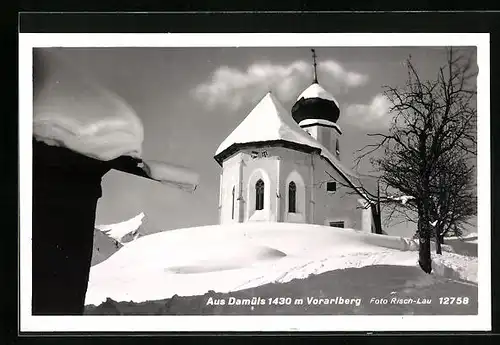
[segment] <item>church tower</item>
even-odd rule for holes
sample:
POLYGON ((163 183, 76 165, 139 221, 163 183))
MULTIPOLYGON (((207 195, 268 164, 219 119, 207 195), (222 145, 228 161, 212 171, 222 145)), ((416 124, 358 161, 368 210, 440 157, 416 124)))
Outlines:
POLYGON ((360 210, 359 204, 370 200, 356 185, 356 174, 339 162, 339 145, 338 140, 342 132, 337 124, 340 113, 338 103, 318 82, 316 67, 316 56, 313 50, 314 82, 300 95, 291 112, 286 109, 272 93, 268 92, 219 146, 214 157, 221 168, 219 196, 219 220, 221 224, 252 222, 270 222, 303 223, 360 229, 370 231, 370 208, 360 210))
POLYGON ((299 125, 303 129, 318 141, 331 152, 336 155, 337 159, 340 159, 340 151, 339 138, 342 133, 340 126, 336 123, 340 115, 339 105, 332 95, 325 90, 318 82, 316 58, 315 50, 312 48, 313 58, 313 83, 305 90, 300 95, 292 108, 292 117, 299 125))

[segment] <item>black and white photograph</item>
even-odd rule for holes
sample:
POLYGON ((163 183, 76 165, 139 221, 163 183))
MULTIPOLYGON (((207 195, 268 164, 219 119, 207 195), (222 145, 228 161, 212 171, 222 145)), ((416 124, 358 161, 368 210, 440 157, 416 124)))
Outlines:
POLYGON ((489 116, 489 39, 487 34, 155 34, 93 34, 84 39, 85 34, 20 34, 20 148, 22 152, 20 178, 22 204, 20 225, 21 327, 27 330, 100 331, 254 331, 491 330, 489 116))

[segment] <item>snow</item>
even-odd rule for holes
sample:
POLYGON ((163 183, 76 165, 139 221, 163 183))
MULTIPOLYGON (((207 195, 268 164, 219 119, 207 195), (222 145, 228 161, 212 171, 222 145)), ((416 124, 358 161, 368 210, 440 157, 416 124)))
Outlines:
POLYGON ((339 125, 333 122, 323 119, 305 119, 301 121, 300 120, 299 126, 301 127, 313 125, 321 125, 332 126, 336 128, 341 134, 342 132, 339 125))
MULTIPOLYGON (((139 302, 169 298, 174 295, 184 296, 201 295, 211 290, 218 292, 237 291, 272 283, 283 283, 335 270, 376 265, 395 265, 403 267, 417 267, 417 253, 408 244, 407 240, 400 237, 379 235, 317 225, 284 223, 250 222, 246 223, 206 226, 166 231, 142 237, 124 247, 105 261, 91 268, 86 304, 98 305, 110 297, 116 301, 130 301, 139 302)), ((456 253, 444 252, 441 258, 435 260, 436 273, 477 282, 477 258, 463 256, 456 253)))
POLYGON ((460 237, 453 236, 447 237, 444 239, 451 240, 459 240, 468 242, 477 243, 478 235, 479 234, 472 232, 474 233, 469 233, 460 237))
POLYGON ((183 190, 190 192, 194 192, 198 185, 199 185, 200 177, 198 173, 191 170, 191 169, 167 163, 148 160, 143 162, 145 170, 149 177, 164 184, 171 185, 183 190))
POLYGON ((396 201, 400 201, 403 205, 407 203, 410 200, 416 199, 412 196, 402 195, 404 196, 400 196, 394 197, 396 196, 390 197, 388 197, 392 200, 396 201))
POLYGON ((478 256, 478 240, 477 233, 471 233, 460 238, 456 237, 445 237, 444 240, 445 245, 450 246, 457 253, 461 253, 465 255, 472 256, 478 256))
POLYGON ((275 284, 271 283, 234 292, 222 293, 210 291, 203 295, 187 296, 173 296, 169 299, 150 301, 144 303, 118 302, 110 299, 98 306, 88 305, 85 314, 90 315, 307 315, 466 315, 473 315, 478 313, 477 292, 477 285, 426 274, 418 267, 392 265, 375 265, 357 268, 355 267, 331 271, 311 276, 306 279, 298 279, 285 283, 275 284), (467 299, 466 303, 446 305, 439 300, 444 296, 459 296, 463 300, 467 299), (278 302, 281 296, 290 298, 290 304, 278 302), (375 299, 381 301, 384 297, 390 303, 371 303, 375 299), (410 299, 414 301, 418 299, 420 303, 403 303, 410 299), (295 303, 299 299, 303 303, 295 303))
POLYGON ((141 213, 130 219, 126 221, 118 223, 106 225, 99 225, 95 227, 98 231, 99 230, 104 233, 111 238, 121 243, 121 241, 125 236, 134 232, 142 225, 143 219, 145 215, 142 211, 141 213))
POLYGON ((234 144, 239 144, 280 140, 284 140, 290 142, 309 146, 321 150, 321 155, 342 172, 346 178, 358 176, 354 172, 342 165, 338 158, 317 140, 305 132, 295 121, 291 115, 276 98, 273 94, 269 92, 263 98, 249 114, 225 140, 221 143, 216 152, 216 156, 224 151, 234 144))
POLYGON ((320 85, 318 83, 314 83, 306 89, 301 93, 297 99, 297 101, 301 99, 302 98, 306 99, 313 98, 321 98, 326 100, 333 101, 339 108, 339 104, 335 98, 320 85))
POLYGON ((133 109, 122 99, 117 95, 78 73, 62 58, 52 51, 43 62, 51 63, 57 67, 44 74, 44 80, 34 100, 33 133, 36 139, 52 146, 62 146, 90 157, 105 161, 111 160, 123 155, 127 155, 139 158, 142 153, 142 144, 144 137, 144 129, 141 121, 133 109))
MULTIPOLYGON (((34 102, 33 131, 34 138, 49 145, 63 147, 98 160, 107 161, 123 156, 130 156, 141 159, 143 152, 144 129, 142 121, 131 106, 123 99, 76 70, 71 64, 55 50, 50 52, 43 51, 43 81, 36 94, 34 102)), ((191 192, 195 190, 199 181, 199 175, 191 170, 168 163, 149 160, 143 162, 143 169, 151 179, 183 189, 191 192)))

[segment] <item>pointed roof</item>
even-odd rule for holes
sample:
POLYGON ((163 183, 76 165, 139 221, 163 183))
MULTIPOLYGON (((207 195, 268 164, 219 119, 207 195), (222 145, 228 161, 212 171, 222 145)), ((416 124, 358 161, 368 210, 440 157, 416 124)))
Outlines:
POLYGON ((294 143, 307 145, 312 147, 316 147, 311 141, 312 138, 298 126, 289 113, 270 91, 268 92, 249 114, 240 124, 222 143, 216 151, 216 155, 221 153, 234 144, 243 144, 247 143, 283 140, 294 143))
POLYGON ((303 98, 305 99, 314 98, 319 98, 327 100, 332 101, 339 107, 339 105, 336 99, 318 83, 315 82, 302 92, 297 99, 297 101, 303 98))
POLYGON ((269 92, 263 98, 249 114, 221 144, 218 148, 215 154, 216 159, 220 162, 217 158, 229 149, 247 144, 255 144, 267 142, 286 142, 300 145, 311 149, 318 152, 324 158, 349 182, 356 188, 351 179, 359 177, 355 173, 342 165, 338 158, 318 141, 302 129, 295 121, 290 114, 276 98, 273 94, 269 92))

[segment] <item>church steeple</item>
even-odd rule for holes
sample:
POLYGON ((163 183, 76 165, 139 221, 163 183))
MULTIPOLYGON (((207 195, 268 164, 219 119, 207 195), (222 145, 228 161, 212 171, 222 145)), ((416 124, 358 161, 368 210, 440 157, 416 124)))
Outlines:
POLYGON ((317 67, 316 58, 317 56, 315 52, 315 49, 311 49, 313 60, 313 83, 318 83, 317 72, 317 67))
POLYGON ((338 103, 333 96, 322 87, 318 82, 316 54, 315 49, 311 49, 313 66, 313 83, 305 90, 300 94, 291 110, 293 118, 297 124, 323 145, 338 158, 340 157, 339 152, 339 137, 342 133, 337 121, 340 115, 340 108, 338 103))
POLYGON ((313 66, 313 83, 299 95, 296 102, 292 108, 292 115, 295 121, 300 125, 305 120, 318 120, 327 121, 331 124, 335 124, 339 118, 340 112, 339 104, 332 95, 328 92, 318 83, 317 62, 317 57, 315 49, 311 49, 313 66))

